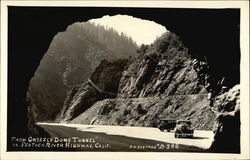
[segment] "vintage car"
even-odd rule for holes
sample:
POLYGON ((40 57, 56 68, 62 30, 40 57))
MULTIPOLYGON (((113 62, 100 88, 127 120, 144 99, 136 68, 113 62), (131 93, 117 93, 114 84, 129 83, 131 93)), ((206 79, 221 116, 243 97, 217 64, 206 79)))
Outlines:
POLYGON ((191 127, 191 121, 189 120, 178 120, 176 123, 176 128, 175 126, 174 132, 175 138, 192 138, 193 136, 194 131, 195 130, 191 129, 190 125, 191 127))
POLYGON ((166 130, 169 132, 171 131, 169 130, 174 130, 174 129, 176 125, 176 120, 170 119, 164 119, 160 120, 160 123, 158 127, 162 132, 166 130))

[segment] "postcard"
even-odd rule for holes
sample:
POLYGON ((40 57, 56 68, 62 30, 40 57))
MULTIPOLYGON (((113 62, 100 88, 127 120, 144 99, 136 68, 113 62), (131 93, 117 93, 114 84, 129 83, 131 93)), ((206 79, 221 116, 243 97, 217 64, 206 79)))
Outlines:
POLYGON ((1 159, 187 159, 249 159, 249 2, 241 1, 130 1, 1 1, 1 159))

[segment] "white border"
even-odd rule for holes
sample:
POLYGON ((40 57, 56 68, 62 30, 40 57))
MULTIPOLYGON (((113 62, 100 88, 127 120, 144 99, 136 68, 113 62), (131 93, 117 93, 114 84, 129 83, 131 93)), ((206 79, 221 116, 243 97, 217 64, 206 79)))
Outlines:
POLYGON ((1 100, 0 98, 1 105, 0 109, 1 117, 1 137, 0 144, 1 146, 0 159, 8 160, 15 159, 23 160, 36 159, 77 159, 100 159, 105 160, 116 159, 143 159, 141 160, 150 159, 164 160, 173 159, 250 159, 249 146, 249 73, 249 1, 245 1, 152 1, 88 1, 16 1, 1 1, 1 67, 0 65, 1 73, 1 100), (78 7, 85 6, 120 7, 148 7, 171 8, 240 8, 241 10, 240 38, 241 54, 241 98, 241 154, 226 154, 204 153, 186 153, 181 152, 175 153, 166 152, 164 153, 146 152, 148 153, 140 152, 77 152, 71 153, 73 152, 6 152, 7 112, 7 6, 80 6, 78 7))

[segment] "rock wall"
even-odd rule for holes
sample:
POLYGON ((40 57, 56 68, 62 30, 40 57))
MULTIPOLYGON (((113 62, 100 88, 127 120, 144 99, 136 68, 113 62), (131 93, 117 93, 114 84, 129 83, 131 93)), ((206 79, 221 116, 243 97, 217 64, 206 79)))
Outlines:
POLYGON ((154 43, 141 57, 134 61, 124 73, 120 83, 118 98, 139 97, 147 97, 165 95, 163 96, 174 95, 186 95, 191 94, 206 93, 208 92, 206 86, 207 82, 205 78, 209 76, 208 71, 206 70, 208 66, 203 62, 199 62, 195 59, 192 59, 188 53, 188 49, 186 48, 175 34, 168 32, 154 42, 154 43))
POLYGON ((214 125, 214 134, 215 132, 214 141, 210 148, 212 151, 219 152, 227 152, 240 153, 240 85, 237 85, 228 91, 216 97, 214 104, 213 110, 216 115, 216 121, 214 125))

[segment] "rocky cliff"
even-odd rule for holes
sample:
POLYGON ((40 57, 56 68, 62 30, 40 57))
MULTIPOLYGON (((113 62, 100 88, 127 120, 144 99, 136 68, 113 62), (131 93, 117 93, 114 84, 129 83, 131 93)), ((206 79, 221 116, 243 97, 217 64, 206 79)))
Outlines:
POLYGON ((106 60, 102 60, 98 67, 95 70, 88 79, 87 81, 81 84, 74 86, 70 91, 67 96, 67 98, 64 103, 62 110, 58 116, 57 115, 56 121, 61 122, 66 122, 70 121, 81 113, 88 109, 90 107, 96 102, 107 98, 115 98, 117 94, 119 83, 122 73, 122 72, 127 65, 128 64, 128 60, 114 60, 110 62, 106 60))
POLYGON ((192 58, 188 53, 188 50, 174 33, 167 32, 154 42, 154 44, 150 46, 140 54, 138 58, 132 61, 128 68, 123 71, 119 86, 118 93, 116 98, 111 98, 96 102, 96 103, 71 121, 68 123, 94 124, 117 125, 140 126, 146 126, 157 127, 161 118, 180 119, 190 119, 194 128, 199 129, 211 130, 215 119, 215 115, 211 110, 210 106, 211 86, 211 80, 209 72, 209 66, 205 63, 192 58))

